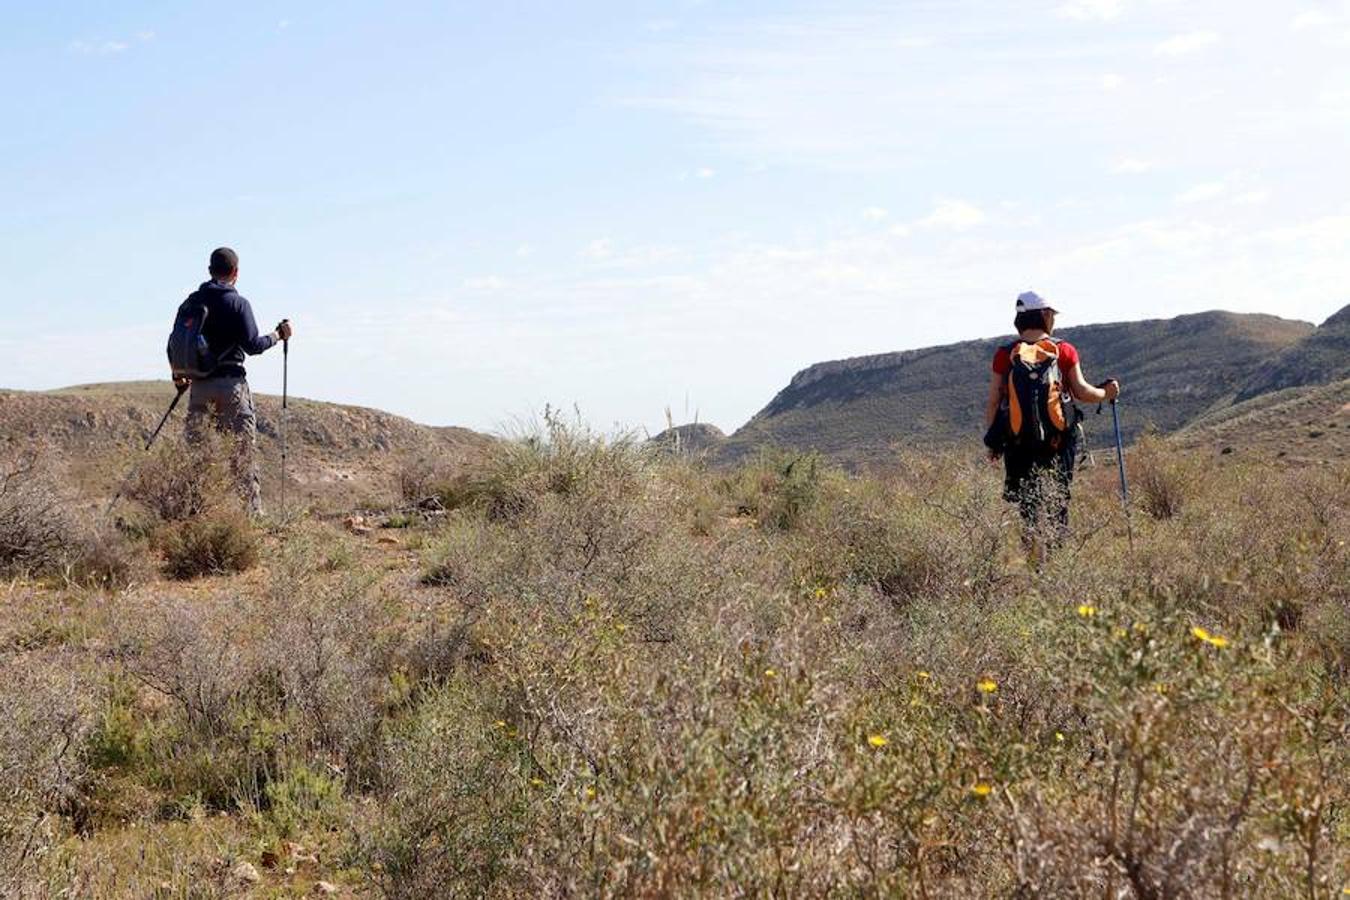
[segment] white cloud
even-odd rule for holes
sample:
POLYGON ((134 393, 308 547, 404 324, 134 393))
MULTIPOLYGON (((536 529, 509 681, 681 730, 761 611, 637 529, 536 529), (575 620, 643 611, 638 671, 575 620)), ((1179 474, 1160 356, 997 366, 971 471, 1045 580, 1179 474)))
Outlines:
POLYGON ((1198 184, 1177 195, 1175 199, 1177 203, 1185 205, 1194 204, 1218 198, 1226 193, 1228 187, 1222 182, 1208 182, 1198 184))
POLYGON ((534 251, 534 247, 529 243, 521 243, 515 250, 515 256, 519 258, 525 258, 531 256, 534 251))
POLYGON ((1087 20, 1112 21, 1120 17, 1124 9, 1124 0, 1070 0, 1058 8, 1060 15, 1077 20, 1087 20))
POLYGON ((467 290, 479 292, 498 292, 506 286, 504 279, 495 275, 466 278, 463 282, 463 287, 467 290))
POLYGON ((1117 160, 1111 167, 1112 172, 1118 174, 1139 174, 1150 171, 1155 168, 1154 162, 1128 157, 1117 160))
POLYGON ((133 37, 122 39, 77 39, 70 42, 67 47, 70 52, 82 55, 108 55, 124 53, 132 47, 134 43, 150 43, 156 38, 156 33, 152 30, 142 30, 135 33, 133 37))
POLYGON ((702 179, 708 179, 713 178, 716 174, 716 170, 710 167, 701 167, 695 170, 695 177, 702 179))
POLYGON ((866 220, 874 222, 879 222, 887 218, 889 214, 887 209, 875 206, 864 208, 862 215, 866 220))
POLYGON ((1194 31, 1173 36, 1157 44, 1154 49, 1155 54, 1162 56, 1177 57, 1194 54, 1219 43, 1220 35, 1212 31, 1194 31))
POLYGON ((1102 88, 1107 91, 1114 91, 1122 87, 1125 82, 1124 76, 1114 73, 1109 73, 1102 76, 1101 81, 1102 88))
POLYGON ((985 212, 978 207, 967 201, 959 199, 940 199, 932 212, 918 223, 926 227, 959 230, 965 230, 982 224, 987 218, 985 212))
POLYGON ((1242 206, 1255 206, 1264 204, 1271 198, 1271 191, 1264 189, 1250 190, 1238 195, 1233 198, 1233 203, 1242 206))
POLYGON ((69 48, 72 52, 84 55, 103 55, 123 53, 131 46, 124 41, 108 40, 93 41, 77 40, 70 43, 69 48))

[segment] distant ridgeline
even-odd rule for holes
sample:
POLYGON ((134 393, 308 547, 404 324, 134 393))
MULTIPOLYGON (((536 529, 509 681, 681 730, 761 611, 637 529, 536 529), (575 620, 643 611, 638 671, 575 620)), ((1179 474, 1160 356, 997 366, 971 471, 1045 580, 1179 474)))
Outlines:
MULTIPOLYGON (((1093 384, 1115 375, 1125 384, 1122 406, 1127 441, 1149 426, 1172 433, 1205 415, 1273 391, 1329 383, 1350 377, 1350 307, 1344 308, 1320 327, 1267 315, 1208 312, 1169 319, 1066 328, 1058 334, 1082 350, 1086 376, 1093 384)), ((803 370, 760 412, 716 448, 716 457, 730 461, 765 445, 818 450, 846 462, 861 463, 881 459, 898 447, 920 447, 979 441, 992 354, 1006 337, 822 363, 803 370)), ((1086 427, 1090 446, 1105 446, 1111 439, 1109 420, 1087 411, 1086 427)))

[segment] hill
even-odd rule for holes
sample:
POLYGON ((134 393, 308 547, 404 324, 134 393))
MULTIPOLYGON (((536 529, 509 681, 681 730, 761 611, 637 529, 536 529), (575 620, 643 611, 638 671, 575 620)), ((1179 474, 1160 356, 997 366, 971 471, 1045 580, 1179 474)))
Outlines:
MULTIPOLYGON (((979 439, 991 357, 1004 338, 991 338, 943 346, 816 364, 798 373, 784 390, 727 441, 725 456, 734 459, 764 444, 819 450, 853 464, 879 458, 896 445, 922 447, 979 439)), ((1269 316, 1214 311, 1161 320, 1083 326, 1059 332, 1081 350, 1088 379, 1095 382, 1114 375, 1126 386, 1122 400, 1123 424, 1128 440, 1150 426, 1170 433, 1214 407, 1228 404, 1250 377, 1254 360, 1272 359, 1316 333, 1312 324, 1269 316)), ((1110 441, 1109 432, 1088 418, 1089 442, 1098 447, 1110 441)))
MULTIPOLYGON (((424 426, 392 414, 366 408, 290 398, 288 405, 288 478, 300 494, 314 499, 343 498, 348 506, 371 494, 385 494, 403 461, 413 456, 465 457, 481 452, 493 439, 467 429, 424 426)), ((109 492, 168 407, 175 390, 166 382, 128 382, 78 386, 45 392, 0 391, 0 450, 19 451, 34 447, 62 462, 78 484, 94 494, 109 492)), ((275 491, 280 470, 280 397, 257 394, 259 441, 265 492, 275 491)), ((161 439, 182 433, 186 398, 175 411, 161 439)))
POLYGON ((727 439, 726 434, 717 426, 706 423, 692 423, 684 425, 670 427, 649 440, 649 445, 660 450, 678 454, 702 454, 718 452, 727 439))
POLYGON ((1185 447, 1205 448, 1224 455, 1236 453, 1299 462, 1343 461, 1350 458, 1350 377, 1325 385, 1312 385, 1271 392, 1207 414, 1179 431, 1173 438, 1174 442, 1185 447))
POLYGON ((1350 377, 1350 306, 1346 306, 1328 319, 1314 331, 1279 353, 1269 361, 1259 366, 1243 384, 1235 399, 1240 402, 1276 391, 1299 386, 1327 384, 1350 377))

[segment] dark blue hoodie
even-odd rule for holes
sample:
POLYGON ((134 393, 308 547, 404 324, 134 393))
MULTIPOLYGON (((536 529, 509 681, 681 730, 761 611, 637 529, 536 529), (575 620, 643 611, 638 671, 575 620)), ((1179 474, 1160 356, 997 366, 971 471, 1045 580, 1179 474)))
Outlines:
POLYGON ((208 312, 201 330, 210 348, 221 362, 209 377, 246 377, 244 365, 245 355, 258 355, 271 348, 277 342, 271 334, 260 334, 249 302, 236 291, 232 285, 217 281, 207 281, 189 299, 196 299, 204 304, 208 312))

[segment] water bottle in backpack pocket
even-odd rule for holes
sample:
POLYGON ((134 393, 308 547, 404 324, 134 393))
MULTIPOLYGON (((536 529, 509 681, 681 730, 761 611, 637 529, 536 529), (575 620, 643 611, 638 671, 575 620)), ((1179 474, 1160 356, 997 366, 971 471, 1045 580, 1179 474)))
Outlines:
POLYGON ((208 312, 205 304, 190 297, 181 304, 177 311, 167 346, 167 356, 174 378, 200 379, 207 377, 215 370, 219 363, 217 356, 212 352, 203 333, 203 329, 208 312))

